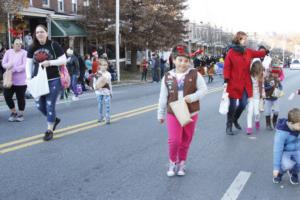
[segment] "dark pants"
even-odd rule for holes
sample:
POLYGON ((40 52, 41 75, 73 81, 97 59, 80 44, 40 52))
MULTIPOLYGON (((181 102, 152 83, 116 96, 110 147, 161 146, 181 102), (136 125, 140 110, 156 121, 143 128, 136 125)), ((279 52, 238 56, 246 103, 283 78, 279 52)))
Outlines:
POLYGON ((36 101, 36 105, 37 107, 43 115, 47 117, 47 122, 54 123, 56 118, 56 109, 55 109, 57 97, 58 96, 60 91, 61 91, 61 84, 60 79, 49 80, 49 90, 50 90, 49 94, 42 96, 37 100, 36 101))
POLYGON ((147 78, 147 69, 143 69, 141 80, 143 81, 144 79, 146 82, 147 78))
POLYGON ((26 85, 22 86, 14 86, 14 85, 10 88, 5 88, 4 91, 4 95, 7 106, 11 109, 14 109, 15 107, 15 105, 13 100, 13 96, 16 92, 17 103, 18 101, 18 107, 20 111, 24 111, 25 109, 25 94, 27 86, 26 85))
POLYGON ((153 82, 156 81, 154 82, 159 82, 159 73, 158 68, 152 68, 151 72, 152 70, 152 76, 153 82))
POLYGON ((165 73, 165 67, 161 67, 160 70, 160 79, 162 79, 165 73))
POLYGON ((71 78, 71 88, 74 94, 74 96, 78 97, 76 96, 78 96, 77 87, 77 79, 78 81, 77 75, 72 75, 71 78))
POLYGON ((244 90, 243 95, 241 99, 239 99, 239 104, 237 106, 237 101, 238 99, 234 99, 230 98, 229 111, 227 115, 227 124, 232 124, 233 122, 238 120, 246 106, 248 101, 248 95, 246 91, 247 90, 244 90))

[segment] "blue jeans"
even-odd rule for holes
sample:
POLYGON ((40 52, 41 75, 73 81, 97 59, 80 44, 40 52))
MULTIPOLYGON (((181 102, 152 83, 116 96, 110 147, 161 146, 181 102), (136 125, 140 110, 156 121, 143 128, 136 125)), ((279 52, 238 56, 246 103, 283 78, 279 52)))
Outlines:
POLYGON ((246 90, 244 90, 243 95, 241 99, 240 100, 239 98, 239 103, 237 107, 237 101, 238 99, 234 99, 230 98, 230 102, 229 109, 227 116, 227 123, 233 123, 233 122, 238 120, 246 106, 248 102, 248 96, 246 90))
POLYGON ((292 172, 290 173, 298 173, 300 168, 300 151, 292 151, 290 152, 284 151, 282 155, 281 164, 281 173, 283 173, 288 170, 292 172))
POLYGON ((103 118, 103 104, 105 104, 105 117, 106 121, 110 121, 110 102, 111 98, 110 95, 99 95, 97 96, 98 106, 99 116, 99 120, 102 120, 103 118))
POLYGON ((47 83, 49 83, 49 94, 41 96, 36 102, 36 105, 37 107, 43 115, 47 117, 47 122, 52 123, 54 123, 56 118, 56 109, 55 111, 56 102, 58 95, 61 90, 61 85, 60 78, 52 80, 51 80, 47 83))
POLYGON ((71 78, 71 88, 73 92, 76 97, 78 96, 77 87, 77 78, 78 80, 77 75, 72 75, 71 78))

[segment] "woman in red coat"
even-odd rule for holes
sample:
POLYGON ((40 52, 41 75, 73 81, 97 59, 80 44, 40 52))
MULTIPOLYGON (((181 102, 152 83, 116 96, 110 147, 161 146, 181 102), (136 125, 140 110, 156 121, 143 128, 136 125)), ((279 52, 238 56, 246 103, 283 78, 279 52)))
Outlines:
POLYGON ((246 107, 248 98, 253 97, 252 85, 250 73, 250 66, 252 58, 260 58, 265 56, 268 52, 268 50, 255 51, 246 47, 247 39, 247 34, 240 31, 234 36, 233 43, 230 47, 225 59, 224 68, 224 75, 225 87, 227 87, 227 91, 229 94, 230 102, 229 111, 227 115, 227 119, 226 132, 229 135, 233 135, 232 127, 233 123, 237 129, 241 130, 238 120, 244 109, 246 107), (239 104, 237 106, 237 100, 239 100, 239 104))

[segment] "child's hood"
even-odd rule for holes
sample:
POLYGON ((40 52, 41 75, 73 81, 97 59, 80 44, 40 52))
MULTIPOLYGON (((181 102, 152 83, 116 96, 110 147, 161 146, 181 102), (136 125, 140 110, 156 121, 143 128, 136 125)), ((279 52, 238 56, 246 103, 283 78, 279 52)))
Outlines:
POLYGON ((288 132, 288 133, 297 137, 299 135, 299 131, 293 131, 289 128, 287 124, 288 120, 283 118, 284 119, 279 119, 277 123, 277 130, 282 130, 280 131, 288 132))

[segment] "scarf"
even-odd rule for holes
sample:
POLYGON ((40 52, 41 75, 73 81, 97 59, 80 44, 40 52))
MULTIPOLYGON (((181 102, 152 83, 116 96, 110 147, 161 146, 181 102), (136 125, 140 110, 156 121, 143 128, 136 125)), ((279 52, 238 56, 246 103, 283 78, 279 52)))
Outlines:
POLYGON ((247 47, 236 44, 231 44, 229 47, 229 49, 233 48, 232 49, 237 52, 244 53, 246 48, 247 47))

